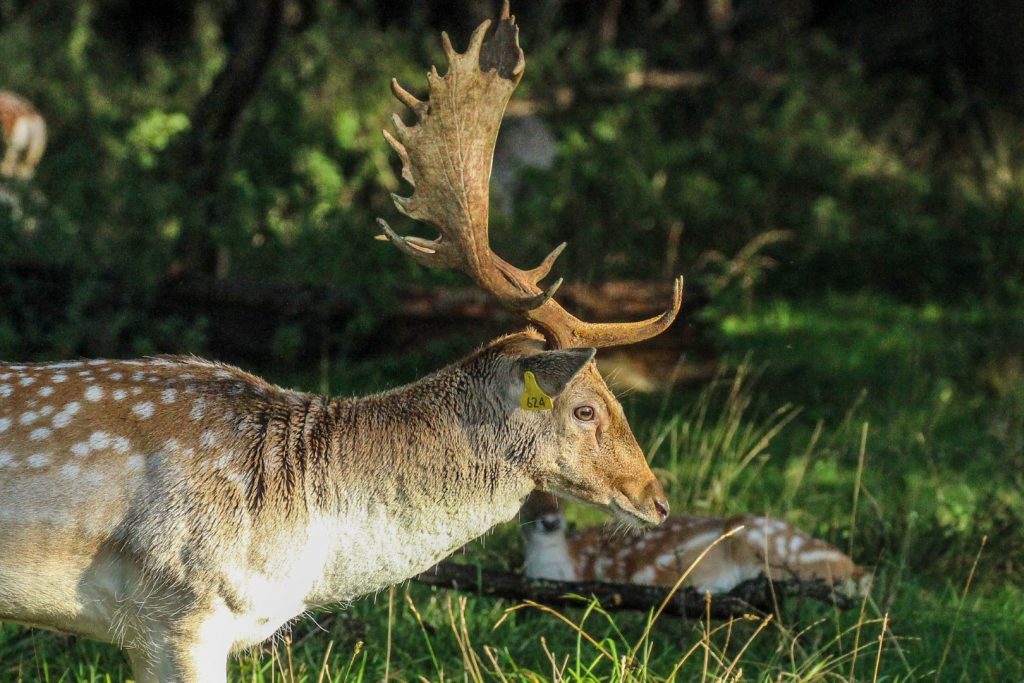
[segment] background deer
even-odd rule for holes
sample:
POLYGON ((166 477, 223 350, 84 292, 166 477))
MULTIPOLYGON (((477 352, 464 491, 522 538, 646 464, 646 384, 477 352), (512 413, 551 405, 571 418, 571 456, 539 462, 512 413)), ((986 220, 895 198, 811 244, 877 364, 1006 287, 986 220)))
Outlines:
POLYGON ((534 270, 518 270, 490 251, 487 232, 488 170, 502 112, 525 67, 516 27, 507 6, 489 41, 484 41, 490 21, 477 28, 464 55, 443 38, 451 69, 445 77, 431 71, 429 102, 419 102, 395 83, 393 90, 419 120, 389 137, 416 192, 395 202, 409 216, 431 223, 442 235, 436 240, 400 237, 381 221, 386 237, 422 264, 464 270, 485 289, 541 327, 498 339, 472 355, 409 386, 365 398, 329 398, 280 389, 235 368, 191 358, 0 365, 0 619, 75 633, 125 646, 139 681, 224 681, 228 652, 258 643, 305 610, 373 592, 419 573, 495 524, 513 517, 530 491, 541 489, 604 507, 630 524, 657 524, 667 517, 669 508, 619 405, 593 366, 594 348, 637 341, 658 334, 672 322, 680 306, 682 281, 677 282, 671 307, 662 315, 640 323, 592 325, 567 314, 539 285, 561 247, 534 270))
POLYGON ((0 127, 2 127, 5 150, 3 159, 0 163, 0 175, 30 180, 43 154, 46 144, 47 134, 45 121, 29 102, 12 93, 0 91, 0 127))
POLYGON ((670 518, 658 528, 639 534, 613 534, 608 528, 592 527, 568 534, 560 504, 554 497, 543 493, 533 493, 521 512, 526 574, 531 577, 573 581, 593 580, 620 583, 673 586, 684 573, 690 573, 682 585, 713 594, 727 593, 744 581, 764 576, 774 582, 823 582, 845 597, 863 596, 870 590, 872 575, 832 545, 817 539, 781 520, 750 514, 726 517, 679 516, 670 518), (698 562, 699 555, 726 533, 739 527, 743 528, 718 543, 698 562))

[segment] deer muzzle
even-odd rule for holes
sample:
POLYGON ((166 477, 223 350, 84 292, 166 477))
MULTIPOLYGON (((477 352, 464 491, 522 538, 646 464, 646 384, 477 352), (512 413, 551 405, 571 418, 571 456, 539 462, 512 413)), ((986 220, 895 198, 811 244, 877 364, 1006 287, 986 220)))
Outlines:
POLYGON ((643 483, 636 483, 632 480, 625 480, 618 488, 618 495, 612 496, 611 507, 616 516, 624 521, 633 525, 646 525, 655 526, 660 524, 666 520, 669 514, 670 507, 663 488, 653 475, 643 483))

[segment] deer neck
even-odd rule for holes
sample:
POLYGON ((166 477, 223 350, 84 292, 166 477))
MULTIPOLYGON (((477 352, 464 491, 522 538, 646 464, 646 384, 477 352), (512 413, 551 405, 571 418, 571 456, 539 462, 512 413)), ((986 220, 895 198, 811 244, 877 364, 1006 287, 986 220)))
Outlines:
POLYGON ((321 418, 330 424, 331 439, 323 440, 326 485, 306 493, 314 503, 310 508, 310 541, 322 543, 327 571, 308 602, 318 604, 348 599, 399 582, 425 570, 497 524, 513 518, 534 485, 525 468, 529 453, 518 453, 504 444, 530 442, 508 432, 512 427, 498 415, 487 415, 478 398, 474 402, 455 368, 394 391, 366 398, 334 400, 321 418))

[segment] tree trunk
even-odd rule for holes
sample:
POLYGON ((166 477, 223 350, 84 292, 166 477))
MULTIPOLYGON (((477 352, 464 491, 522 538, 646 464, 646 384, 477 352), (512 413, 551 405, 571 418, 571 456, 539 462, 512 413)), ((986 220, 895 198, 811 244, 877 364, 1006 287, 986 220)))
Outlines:
POLYGON ((193 115, 191 132, 182 149, 181 165, 186 192, 185 201, 193 208, 186 215, 178 245, 179 269, 209 274, 217 272, 219 259, 211 235, 211 229, 219 220, 217 196, 233 152, 242 115, 256 93, 279 43, 284 26, 282 14, 283 0, 240 0, 235 8, 225 20, 223 29, 229 50, 227 61, 208 91, 199 102, 193 115))

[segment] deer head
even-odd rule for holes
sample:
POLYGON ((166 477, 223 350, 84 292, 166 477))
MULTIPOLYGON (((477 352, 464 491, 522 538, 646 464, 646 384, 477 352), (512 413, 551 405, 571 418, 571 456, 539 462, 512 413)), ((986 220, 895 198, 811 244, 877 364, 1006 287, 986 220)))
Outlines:
POLYGON ((394 118, 395 133, 383 133, 402 161, 402 177, 415 189, 411 197, 392 196, 401 213, 432 226, 440 235, 433 239, 400 236, 384 219, 377 219, 383 233, 377 239, 389 241, 413 260, 428 267, 457 269, 469 275, 483 290, 522 315, 540 330, 550 350, 523 362, 523 373, 529 364, 586 360, 577 374, 559 390, 553 411, 522 418, 546 422, 549 430, 574 437, 576 443, 562 445, 534 475, 540 489, 609 508, 630 521, 660 522, 669 509, 636 441, 621 408, 590 361, 596 348, 639 342, 661 333, 673 322, 681 305, 683 279, 676 280, 671 304, 662 315, 639 322, 595 324, 581 321, 559 305, 554 298, 562 279, 545 288, 540 287, 565 245, 559 245, 536 267, 525 271, 508 263, 490 248, 488 229, 490 173, 496 137, 506 105, 523 74, 526 62, 518 43, 518 30, 506 1, 499 21, 490 35, 491 21, 485 21, 472 35, 465 53, 455 51, 446 33, 441 35, 450 70, 442 77, 434 67, 428 75, 429 97, 423 102, 392 80, 392 92, 415 116, 416 122, 407 126, 397 114, 394 118))

